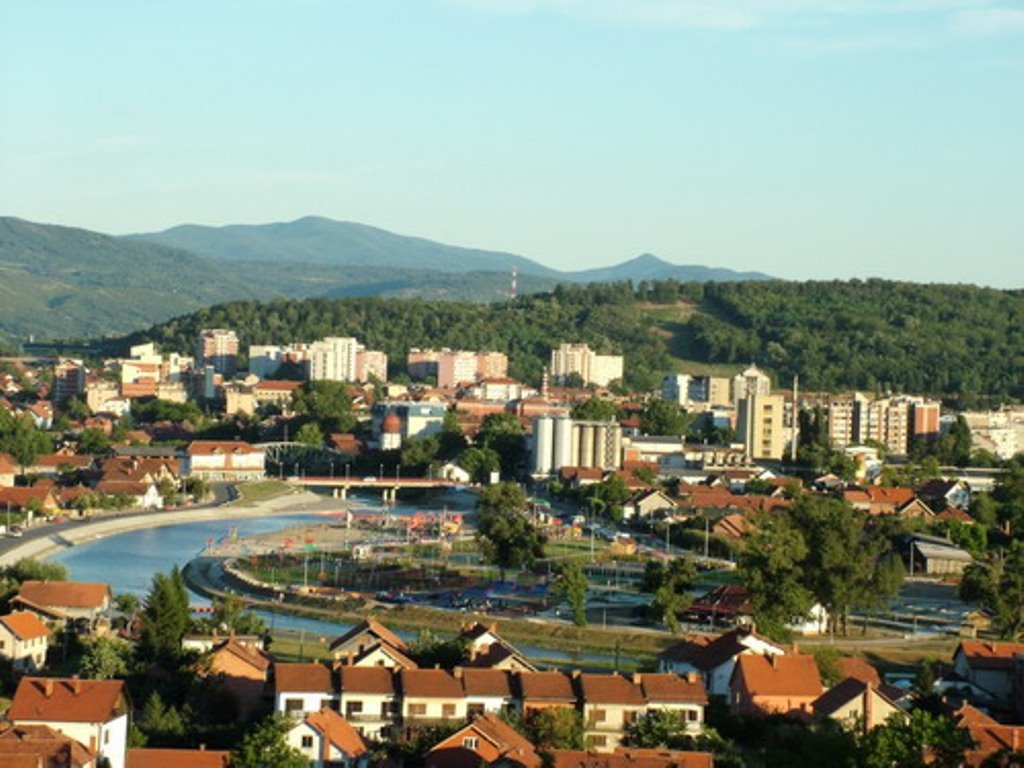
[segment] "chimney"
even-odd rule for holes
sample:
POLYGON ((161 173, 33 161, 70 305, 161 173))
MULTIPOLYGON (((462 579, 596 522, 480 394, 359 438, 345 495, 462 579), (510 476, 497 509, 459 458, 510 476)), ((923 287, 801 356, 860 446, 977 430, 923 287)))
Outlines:
POLYGON ((491 633, 496 634, 497 634, 497 624, 495 623, 491 623, 488 628, 491 633))
POLYGON ((870 683, 865 683, 864 702, 864 724, 865 732, 869 731, 873 726, 873 689, 870 683))
POLYGON ((800 648, 798 643, 794 642, 792 645, 792 649, 791 653, 794 655, 798 655, 800 651, 800 648))
POLYGON ((456 666, 452 671, 453 676, 457 679, 462 679, 463 675, 463 670, 461 666, 456 666))
POLYGON ((52 696, 53 692, 53 678, 47 678, 42 681, 43 685, 43 692, 45 697, 48 698, 52 696))
POLYGON ((696 684, 698 681, 698 673, 692 670, 686 673, 685 676, 686 681, 691 684, 696 684))
POLYGON ((347 664, 350 666, 354 665, 354 658, 355 654, 351 649, 347 653, 347 664))
POLYGON ((638 673, 634 672, 631 676, 631 680, 634 685, 640 685, 642 682, 642 676, 638 673))
POLYGON ((571 677, 574 679, 578 679, 581 675, 581 671, 578 669, 574 669, 571 673, 571 677))

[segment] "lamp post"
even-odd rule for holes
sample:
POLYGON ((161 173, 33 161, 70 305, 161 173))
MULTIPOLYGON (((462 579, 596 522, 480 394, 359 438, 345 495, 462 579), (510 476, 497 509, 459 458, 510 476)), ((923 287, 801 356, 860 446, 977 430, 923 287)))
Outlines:
POLYGON ((671 554, 670 532, 671 522, 671 518, 667 517, 665 519, 666 525, 665 540, 665 544, 666 556, 670 556, 671 554))

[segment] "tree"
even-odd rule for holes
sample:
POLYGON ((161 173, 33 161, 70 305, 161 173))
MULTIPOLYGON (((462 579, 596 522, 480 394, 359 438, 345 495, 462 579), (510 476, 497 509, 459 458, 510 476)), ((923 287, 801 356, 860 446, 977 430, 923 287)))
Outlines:
POLYGON ((83 430, 79 437, 78 444, 78 451, 84 454, 95 455, 105 454, 109 452, 111 443, 110 439, 101 429, 89 427, 83 430))
POLYGON ((582 627, 587 625, 586 606, 586 596, 588 585, 588 581, 583 569, 577 561, 571 561, 561 566, 555 588, 555 595, 569 603, 575 625, 582 627))
POLYGON ((476 437, 477 445, 493 450, 500 458, 502 475, 507 478, 514 476, 517 469, 526 456, 526 444, 523 429, 518 417, 511 413, 503 412, 489 414, 484 417, 476 437))
POLYGON ((131 648, 125 641, 115 638, 97 637, 90 639, 87 643, 79 665, 80 674, 85 678, 102 680, 127 677, 129 669, 131 648))
POLYGON ((740 569, 754 607, 759 629, 775 636, 786 633, 786 626, 796 617, 806 616, 812 605, 812 595, 802 582, 801 562, 807 555, 807 545, 803 537, 786 516, 773 514, 760 521, 744 549, 740 559, 740 569))
POLYGON ((408 438, 402 443, 400 454, 400 461, 402 466, 407 468, 411 471, 423 475, 436 462, 440 449, 440 442, 436 436, 428 436, 420 439, 408 438))
POLYGON ((357 424, 352 409, 352 405, 345 382, 331 381, 308 381, 293 392, 293 408, 296 413, 307 416, 316 422, 324 433, 349 432, 357 424))
POLYGON ((963 600, 980 604, 993 615, 995 627, 1003 639, 1016 640, 1024 634, 1024 541, 1014 540, 1006 553, 990 555, 986 562, 971 564, 965 571, 960 587, 960 596, 963 600))
POLYGON ((868 734, 862 748, 864 768, 890 768, 895 765, 904 768, 955 768, 962 764, 964 753, 972 743, 970 732, 957 727, 949 716, 933 714, 925 710, 917 709, 906 719, 899 713, 894 714, 882 725, 875 728, 868 734))
POLYGON ((173 662, 178 659, 181 653, 181 640, 188 626, 189 614, 187 593, 179 570, 176 565, 168 576, 159 572, 153 576, 150 590, 144 601, 143 618, 139 647, 144 657, 166 662, 173 662))
POLYGON ((618 412, 616 405, 612 402, 593 397, 582 403, 575 406, 571 409, 571 417, 576 420, 603 421, 613 421, 617 418, 618 412))
POLYGON ((147 699, 137 723, 139 729, 144 734, 147 745, 154 747, 169 747, 181 745, 186 732, 186 724, 180 712, 172 706, 167 706, 157 692, 153 691, 147 699))
POLYGON ((625 742, 632 747, 655 749, 657 748, 680 749, 686 748, 690 743, 690 737, 687 732, 687 723, 682 712, 665 709, 656 709, 647 711, 632 721, 626 729, 625 742))
POLYGON ((38 457, 52 449, 52 442, 50 437, 44 432, 36 427, 35 423, 29 415, 14 419, 9 432, 0 442, 0 451, 6 451, 17 461, 23 475, 26 467, 34 463, 38 457))
POLYGON ((582 714, 573 708, 559 706, 546 708, 533 713, 526 722, 526 728, 529 739, 541 750, 563 749, 583 749, 584 735, 582 714))
POLYGON ((38 561, 31 558, 22 558, 13 565, 5 569, 4 575, 19 583, 32 580, 47 581, 66 581, 68 574, 67 568, 61 563, 49 561, 38 561))
POLYGON ((657 435, 680 436, 684 435, 691 420, 683 409, 677 404, 667 400, 657 398, 651 400, 640 416, 642 432, 649 435, 657 435))
POLYGON ((492 449, 473 446, 466 449, 458 459, 458 464, 470 475, 473 482, 482 483, 489 481, 491 473, 500 470, 501 464, 499 455, 492 449))
POLYGON ((245 734, 232 753, 232 767, 237 768, 308 768, 309 760, 296 749, 289 746, 286 736, 293 724, 285 715, 276 714, 263 721, 257 726, 245 734))
POLYGON ((506 569, 526 567, 543 555, 546 540, 524 513, 527 499, 520 486, 514 483, 500 483, 483 489, 477 502, 480 515, 477 533, 479 544, 487 561, 499 566, 504 581, 506 569))
POLYGON ((212 621, 215 626, 222 631, 232 631, 239 634, 257 635, 262 634, 266 631, 266 625, 263 619, 254 613, 246 610, 243 600, 236 595, 216 596, 212 602, 212 621))
POLYGON ((322 447, 324 443, 324 437, 323 432, 317 422, 312 421, 304 423, 300 426, 295 435, 294 440, 301 444, 316 447, 322 447))

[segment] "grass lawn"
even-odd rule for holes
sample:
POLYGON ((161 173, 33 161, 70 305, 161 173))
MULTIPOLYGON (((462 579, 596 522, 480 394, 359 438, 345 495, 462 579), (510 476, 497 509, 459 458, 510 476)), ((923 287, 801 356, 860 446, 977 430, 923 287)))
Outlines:
POLYGON ((279 480, 272 479, 238 484, 236 488, 240 497, 231 504, 234 505, 243 505, 275 498, 292 492, 294 488, 279 480))

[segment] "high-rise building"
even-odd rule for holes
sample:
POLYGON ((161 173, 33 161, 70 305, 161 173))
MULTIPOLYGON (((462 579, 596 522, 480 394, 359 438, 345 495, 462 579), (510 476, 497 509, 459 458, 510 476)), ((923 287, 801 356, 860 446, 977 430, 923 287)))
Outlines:
POLYGON ((53 400, 57 402, 64 402, 72 398, 81 396, 85 391, 86 368, 82 360, 74 359, 65 359, 58 362, 54 368, 53 400))
MULTIPOLYGON (((781 459, 784 453, 787 437, 785 417, 786 413, 786 401, 783 395, 762 394, 752 391, 740 399, 737 409, 737 433, 744 445, 745 452, 750 459, 781 459)), ((752 385, 751 389, 756 389, 756 385, 752 385)))
POLYGON ((365 382, 375 379, 381 382, 387 382, 388 357, 384 352, 376 350, 369 350, 360 346, 356 354, 356 381, 365 382))
POLYGON ((477 352, 458 350, 447 350, 440 353, 437 364, 437 383, 439 387, 452 388, 464 383, 474 383, 478 377, 477 352))
POLYGON ((359 345, 355 338, 349 337, 327 337, 309 345, 307 362, 308 379, 312 381, 356 381, 356 356, 359 345))
POLYGON ((751 365, 748 369, 737 375, 732 380, 733 384, 732 388, 733 402, 737 407, 740 400, 750 395, 758 395, 765 396, 771 393, 771 379, 755 366, 751 365))
POLYGON ((197 365, 201 367, 206 366, 212 367, 216 373, 231 377, 236 372, 239 347, 238 338, 234 331, 225 329, 202 329, 200 333, 197 347, 196 360, 197 365))
POLYGON ((622 379, 624 361, 622 356, 610 355, 599 355, 592 351, 587 344, 572 344, 564 343, 551 351, 551 378, 554 383, 564 385, 567 378, 573 374, 579 375, 584 384, 594 384, 598 386, 606 386, 613 381, 622 379))
POLYGON ((921 401, 911 402, 911 423, 910 436, 914 439, 933 440, 938 438, 940 433, 940 404, 936 402, 921 401))

